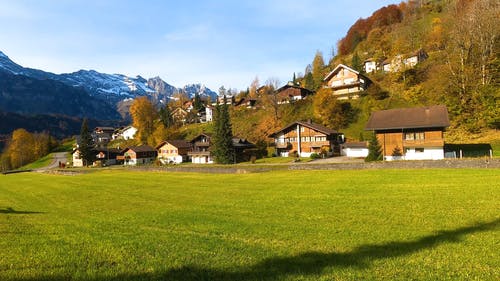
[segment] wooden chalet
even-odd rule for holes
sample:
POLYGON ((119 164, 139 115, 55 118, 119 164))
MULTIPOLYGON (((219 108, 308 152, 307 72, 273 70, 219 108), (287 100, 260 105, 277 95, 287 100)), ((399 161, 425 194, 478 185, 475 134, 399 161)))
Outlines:
POLYGON ((210 152, 211 138, 210 134, 203 133, 193 138, 190 142, 193 148, 187 153, 191 158, 192 163, 202 164, 206 164, 213 163, 213 158, 210 152))
POLYGON ((405 159, 406 160, 435 160, 444 158, 444 131, 450 125, 449 121, 447 107, 441 105, 422 107, 385 110, 372 113, 364 130, 374 131, 382 148, 383 154, 385 160, 405 159), (402 156, 397 156, 393 154, 398 149, 402 152, 402 156))
POLYGON ((325 153, 329 156, 336 154, 340 154, 340 145, 344 139, 344 135, 336 131, 319 124, 308 122, 298 121, 290 124, 269 136, 274 139, 276 150, 276 155, 286 157, 296 153, 299 156, 304 157, 308 157, 313 153, 325 153))
POLYGON ((326 82, 326 87, 332 89, 334 95, 339 99, 355 99, 359 98, 359 92, 363 91, 367 89, 371 82, 368 78, 359 72, 343 64, 340 64, 334 69, 324 78, 324 82, 326 82))
POLYGON ((123 150, 120 156, 117 157, 117 161, 123 161, 124 165, 128 165, 149 164, 154 162, 157 157, 157 153, 156 149, 150 146, 146 145, 136 146, 129 147, 123 150))
POLYGON ((276 90, 276 94, 278 98, 278 104, 281 104, 292 103, 295 101, 305 99, 306 97, 314 94, 314 92, 308 89, 288 83, 288 84, 276 90))
POLYGON ((192 147, 192 145, 190 142, 183 140, 167 140, 158 145, 156 148, 158 152, 158 157, 159 161, 163 164, 178 164, 184 162, 189 161, 189 157, 188 154, 192 147))

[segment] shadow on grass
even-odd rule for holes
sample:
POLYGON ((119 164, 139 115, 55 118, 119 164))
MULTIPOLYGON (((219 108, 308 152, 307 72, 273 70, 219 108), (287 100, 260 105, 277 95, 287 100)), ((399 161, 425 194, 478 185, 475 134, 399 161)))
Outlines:
POLYGON ((0 209, 0 214, 40 214, 44 212, 27 211, 19 211, 12 209, 14 208, 9 207, 8 208, 2 209, 0 209))
MULTIPOLYGON (((237 268, 228 271, 194 266, 185 266, 164 272, 122 275, 107 278, 89 279, 93 281, 110 280, 114 281, 123 280, 167 280, 180 281, 209 280, 272 280, 300 275, 319 275, 326 267, 356 267, 363 268, 370 267, 372 263, 377 260, 409 255, 427 249, 431 249, 445 243, 459 243, 465 235, 493 230, 500 225, 500 218, 493 221, 447 231, 441 231, 435 234, 426 236, 413 241, 397 242, 391 242, 383 244, 369 244, 358 247, 349 252, 337 253, 308 252, 288 257, 278 257, 266 259, 251 266, 237 268)), ((21 279, 26 281, 30 280, 69 280, 71 276, 62 277, 54 276, 49 276, 33 279, 21 279)))

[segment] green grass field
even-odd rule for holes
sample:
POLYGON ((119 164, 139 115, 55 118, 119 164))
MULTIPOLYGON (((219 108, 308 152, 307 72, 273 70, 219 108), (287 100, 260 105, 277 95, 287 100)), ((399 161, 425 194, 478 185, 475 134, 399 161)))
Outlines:
POLYGON ((127 171, 95 171, 75 176, 28 173, 0 176, 0 280, 303 280, 500 280, 500 170, 475 169, 461 170, 435 170, 282 171, 248 174, 151 173, 127 171))

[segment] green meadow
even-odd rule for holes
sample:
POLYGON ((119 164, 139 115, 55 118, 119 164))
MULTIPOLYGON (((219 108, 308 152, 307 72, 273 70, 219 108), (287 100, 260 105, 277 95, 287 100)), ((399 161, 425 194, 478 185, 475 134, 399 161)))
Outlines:
POLYGON ((214 174, 122 171, 88 169, 92 172, 75 175, 56 175, 31 173, 0 175, 0 280, 260 280, 500 280, 500 173, 497 169, 376 170, 340 171, 279 171, 245 174, 214 174))

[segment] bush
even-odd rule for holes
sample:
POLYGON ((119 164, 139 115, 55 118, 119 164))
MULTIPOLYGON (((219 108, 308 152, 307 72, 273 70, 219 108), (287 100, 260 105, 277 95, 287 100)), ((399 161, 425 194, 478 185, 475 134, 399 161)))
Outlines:
POLYGON ((320 155, 316 153, 312 153, 310 156, 310 158, 314 160, 314 159, 318 159, 322 157, 320 155))

